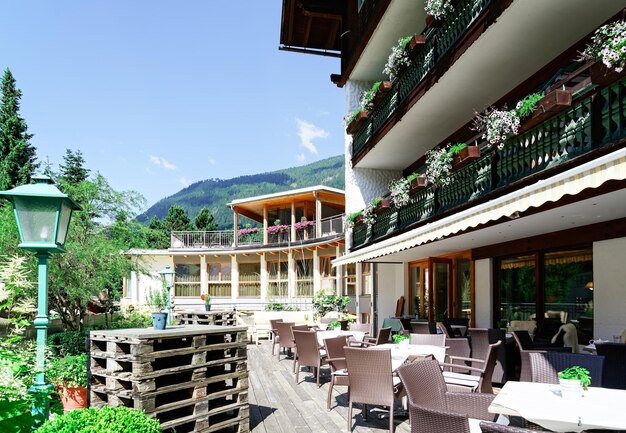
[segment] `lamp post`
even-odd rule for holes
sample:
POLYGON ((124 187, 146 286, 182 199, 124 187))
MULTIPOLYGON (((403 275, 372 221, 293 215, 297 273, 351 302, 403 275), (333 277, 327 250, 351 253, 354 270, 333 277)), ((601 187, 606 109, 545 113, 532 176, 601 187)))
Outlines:
POLYGON ((161 276, 163 283, 167 286, 168 300, 167 311, 168 317, 167 321, 172 325, 172 315, 171 313, 172 309, 173 297, 171 293, 171 289, 173 285, 174 281, 175 272, 169 267, 171 266, 166 266, 166 268, 158 272, 161 276))
POLYGON ((0 191, 0 196, 11 201, 16 219, 20 238, 19 248, 35 252, 38 260, 38 302, 37 315, 34 321, 34 326, 36 330, 36 357, 35 380, 29 391, 34 394, 32 412, 38 424, 48 418, 49 401, 47 397, 49 387, 45 380, 45 351, 48 323, 47 265, 50 254, 57 252, 63 252, 72 212, 81 208, 55 186, 48 176, 33 177, 35 184, 22 185, 7 191, 0 191))

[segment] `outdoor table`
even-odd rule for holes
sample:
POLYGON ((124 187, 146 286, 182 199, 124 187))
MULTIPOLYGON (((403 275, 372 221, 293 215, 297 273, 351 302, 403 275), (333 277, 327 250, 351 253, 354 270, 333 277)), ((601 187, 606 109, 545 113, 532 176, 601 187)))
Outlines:
POLYGON ((328 338, 332 338, 344 335, 353 337, 357 342, 362 342, 366 332, 356 331, 329 330, 324 331, 318 331, 317 334, 318 343, 321 345, 324 345, 324 340, 328 338))
POLYGON ((520 382, 508 381, 493 401, 488 410, 492 413, 510 416, 520 416, 549 430, 560 432, 579 432, 590 429, 617 429, 622 430, 626 428, 626 415, 623 410, 626 406, 626 390, 621 390, 596 387, 590 387, 583 393, 583 397, 576 400, 570 400, 562 398, 559 385, 530 382, 520 382))
POLYGON ((371 346, 370 349, 375 349, 380 350, 389 349, 391 350, 392 364, 392 370, 396 371, 399 367, 403 365, 410 356, 423 356, 432 355, 437 361, 442 362, 444 361, 446 351, 446 347, 430 345, 403 345, 390 343, 380 344, 382 345, 371 346))

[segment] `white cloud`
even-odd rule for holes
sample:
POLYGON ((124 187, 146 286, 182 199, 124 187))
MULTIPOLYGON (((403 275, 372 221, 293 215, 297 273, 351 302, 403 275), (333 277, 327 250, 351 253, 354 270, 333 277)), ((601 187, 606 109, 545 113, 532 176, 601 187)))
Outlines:
POLYGON ((177 170, 177 166, 170 162, 164 158, 157 156, 153 155, 149 155, 150 161, 155 165, 163 168, 169 170, 177 170))
POLYGON ((214 165, 216 164, 216 160, 212 158, 208 158, 210 159, 208 161, 210 165, 214 165))
POLYGON ((304 153, 300 153, 295 156, 297 161, 302 162, 304 162, 306 159, 306 157, 304 153))
POLYGON ((179 179, 179 183, 184 187, 188 187, 191 183, 190 179, 184 176, 179 179))
POLYGON ((323 129, 318 127, 311 123, 300 119, 296 117, 296 121, 298 128, 298 135, 300 138, 300 145, 308 150, 312 154, 318 154, 317 148, 313 141, 314 139, 319 138, 327 138, 329 135, 329 133, 323 129))

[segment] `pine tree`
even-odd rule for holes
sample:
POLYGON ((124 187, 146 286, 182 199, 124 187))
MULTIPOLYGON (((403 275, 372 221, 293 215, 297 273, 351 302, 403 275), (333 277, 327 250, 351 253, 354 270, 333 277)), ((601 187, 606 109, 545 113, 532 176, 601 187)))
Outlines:
POLYGON ((208 208, 204 207, 200 211, 194 220, 194 224, 197 230, 202 231, 210 231, 217 230, 218 226, 208 208))
POLYGON ((0 190, 10 189, 18 185, 29 183, 34 172, 38 167, 36 160, 36 149, 30 142, 32 135, 27 132, 27 124, 19 114, 19 102, 23 93, 15 85, 15 80, 10 70, 6 68, 2 80, 2 94, 0 104, 0 190))
POLYGON ((186 231, 191 230, 191 222, 185 210, 182 206, 178 205, 173 205, 169 208, 168 213, 163 222, 167 230, 172 231, 186 231))
POLYGON ((64 164, 60 164, 60 179, 65 182, 71 184, 77 184, 88 178, 90 169, 83 168, 85 161, 80 150, 75 152, 70 149, 66 149, 66 153, 63 158, 64 164))

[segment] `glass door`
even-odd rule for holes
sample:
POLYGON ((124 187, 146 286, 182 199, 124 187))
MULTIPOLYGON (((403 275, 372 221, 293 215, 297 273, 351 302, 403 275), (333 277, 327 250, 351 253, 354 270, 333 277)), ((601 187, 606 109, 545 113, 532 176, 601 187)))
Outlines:
POLYGON ((428 262, 410 263, 409 270, 410 289, 409 298, 409 310, 417 319, 428 319, 429 279, 429 273, 428 262))
POLYGON ((446 317, 452 317, 453 294, 452 263, 452 259, 438 258, 430 258, 428 262, 432 281, 429 285, 431 288, 431 297, 432 301, 429 304, 431 321, 441 321, 446 317))

